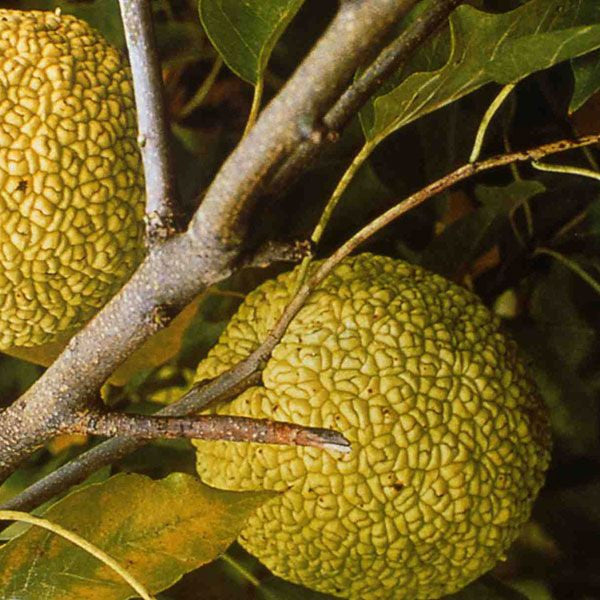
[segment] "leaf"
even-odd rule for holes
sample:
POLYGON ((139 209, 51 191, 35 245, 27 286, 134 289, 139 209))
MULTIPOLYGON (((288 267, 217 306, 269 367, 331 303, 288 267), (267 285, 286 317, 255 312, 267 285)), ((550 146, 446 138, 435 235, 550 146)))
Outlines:
MULTIPOLYGON (((54 505, 44 514, 45 518, 77 533, 109 554, 154 592, 168 588, 184 574, 212 560, 222 553, 237 536, 246 518, 272 494, 264 492, 254 493, 225 492, 208 487, 192 476, 176 473, 162 480, 154 481, 144 476, 123 474, 73 493, 54 505)), ((9 542, 0 549, 0 587, 4 598, 18 598, 22 600, 37 600, 41 598, 59 598, 63 600, 125 599, 133 596, 131 588, 109 569, 87 553, 47 531, 32 527, 23 535, 9 542)))
POLYGON ((500 228, 506 220, 507 215, 511 208, 526 201, 535 195, 546 190, 542 184, 533 180, 528 181, 517 181, 505 187, 495 187, 477 186, 476 195, 482 204, 479 208, 445 228, 441 234, 434 239, 422 254, 421 262, 423 266, 447 277, 451 277, 495 243, 500 228))
POLYGON ((527 600, 527 598, 519 592, 508 586, 492 576, 485 575, 455 594, 444 596, 448 600, 527 600))
MULTIPOLYGON (((15 477, 23 468, 12 475, 0 488, 0 499, 7 499, 21 492, 37 480, 29 477, 29 481, 25 484, 25 480, 23 476, 16 478, 15 477)), ((111 466, 106 466, 99 469, 83 481, 83 482, 72 487, 69 492, 63 493, 63 496, 74 491, 105 480, 109 478, 111 474, 111 466)), ((28 524, 16 520, 0 532, 0 540, 4 542, 20 535, 30 527, 28 524)), ((54 497, 31 511, 31 514, 38 516, 44 513, 51 505, 55 504, 58 500, 54 497)), ((64 459, 59 463, 55 458, 49 463, 53 468, 47 468, 43 474, 47 474, 55 470, 68 460, 64 459)))
POLYGON ((366 137, 370 140, 383 137, 421 116, 457 100, 490 82, 504 84, 515 82, 532 73, 600 47, 600 3, 578 0, 532 0, 521 7, 503 14, 486 13, 465 5, 458 8, 450 18, 450 40, 446 47, 438 44, 438 52, 446 51, 448 57, 444 67, 436 71, 416 72, 401 80, 396 80, 393 89, 375 98, 361 116, 366 137))
POLYGON ((251 0, 199 0, 200 19, 207 35, 230 69, 241 78, 254 85, 261 79, 274 46, 288 24, 302 5, 303 0, 262 0, 258 2, 251 0))
POLYGON ((586 103, 588 99, 600 90, 600 50, 597 50, 572 61, 572 68, 574 76, 574 89, 569 108, 569 113, 573 113, 586 103))

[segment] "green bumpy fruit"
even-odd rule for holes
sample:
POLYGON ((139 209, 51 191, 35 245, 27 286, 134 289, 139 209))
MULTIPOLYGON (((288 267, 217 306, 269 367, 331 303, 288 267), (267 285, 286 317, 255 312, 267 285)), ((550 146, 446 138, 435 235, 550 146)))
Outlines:
POLYGON ((137 142, 135 107, 130 73, 124 57, 86 23, 70 16, 49 12, 0 9, 0 351, 14 347, 31 347, 55 341, 58 336, 71 334, 93 315, 121 286, 142 258, 144 185, 141 160, 137 142))
MULTIPOLYGON (((267 418, 338 430, 353 444, 350 455, 327 450, 242 443, 196 441, 198 473, 206 484, 228 490, 274 490, 282 493, 265 503, 249 520, 238 541, 278 576, 325 593, 358 600, 431 599, 452 593, 493 567, 505 552, 528 517, 549 461, 550 433, 547 413, 516 353, 515 345, 499 331, 499 322, 475 295, 439 276, 395 259, 363 254, 343 261, 309 298, 274 351, 263 373, 263 386, 248 389, 229 404, 218 407, 217 413, 267 418)), ((291 297, 296 271, 265 283, 249 295, 210 354, 198 367, 197 380, 214 377, 248 355, 263 339, 291 297)))

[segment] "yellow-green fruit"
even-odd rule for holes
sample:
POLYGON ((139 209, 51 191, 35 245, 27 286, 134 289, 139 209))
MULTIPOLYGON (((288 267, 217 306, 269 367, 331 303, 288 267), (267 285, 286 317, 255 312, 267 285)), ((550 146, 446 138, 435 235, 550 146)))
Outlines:
POLYGON ((0 9, 0 348, 37 346, 54 340, 58 335, 73 332, 115 293, 141 259, 143 226, 143 174, 136 138, 136 122, 131 77, 124 58, 101 35, 74 17, 39 11, 28 12, 0 9))
MULTIPOLYGON (((476 296, 449 281, 401 261, 365 254, 345 260, 308 299, 275 349, 263 373, 264 387, 252 387, 232 402, 217 409, 219 413, 262 417, 339 430, 353 443, 350 455, 324 450, 243 443, 197 442, 198 473, 208 485, 231 490, 269 489, 282 492, 253 514, 240 537, 240 543, 280 577, 329 594, 355 599, 433 599, 455 591, 495 565, 528 518, 549 461, 549 431, 546 411, 516 354, 515 346, 499 330, 499 323, 476 296)), ((247 355, 263 339, 289 299, 295 280, 294 271, 267 282, 249 295, 206 360, 198 366, 198 380, 215 376, 247 355)))

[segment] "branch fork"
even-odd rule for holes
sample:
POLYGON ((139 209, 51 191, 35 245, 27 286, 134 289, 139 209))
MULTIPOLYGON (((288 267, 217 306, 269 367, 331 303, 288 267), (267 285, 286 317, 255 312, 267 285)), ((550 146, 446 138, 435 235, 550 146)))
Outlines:
POLYGON ((136 349, 167 322, 169 314, 182 308, 201 292, 229 275, 239 264, 248 225, 246 217, 259 192, 265 188, 274 170, 303 140, 303 122, 318 123, 340 96, 365 56, 382 46, 393 25, 411 9, 418 0, 375 0, 343 2, 329 27, 283 89, 261 113, 256 123, 224 164, 209 188, 187 231, 178 234, 173 226, 176 202, 174 172, 169 147, 160 69, 153 37, 150 4, 149 0, 120 0, 134 83, 141 151, 146 182, 148 255, 128 283, 71 341, 64 352, 25 394, 0 414, 0 480, 6 477, 26 458, 53 435, 47 424, 69 422, 96 397, 101 386, 118 366, 136 349))

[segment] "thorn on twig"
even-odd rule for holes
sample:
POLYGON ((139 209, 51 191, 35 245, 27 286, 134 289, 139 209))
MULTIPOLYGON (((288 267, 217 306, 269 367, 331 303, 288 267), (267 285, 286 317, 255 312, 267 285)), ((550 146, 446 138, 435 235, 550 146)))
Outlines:
POLYGON ((349 441, 338 432, 331 430, 319 428, 306 428, 298 433, 295 441, 296 445, 307 446, 311 446, 326 449, 334 450, 346 454, 351 452, 351 445, 349 441))

